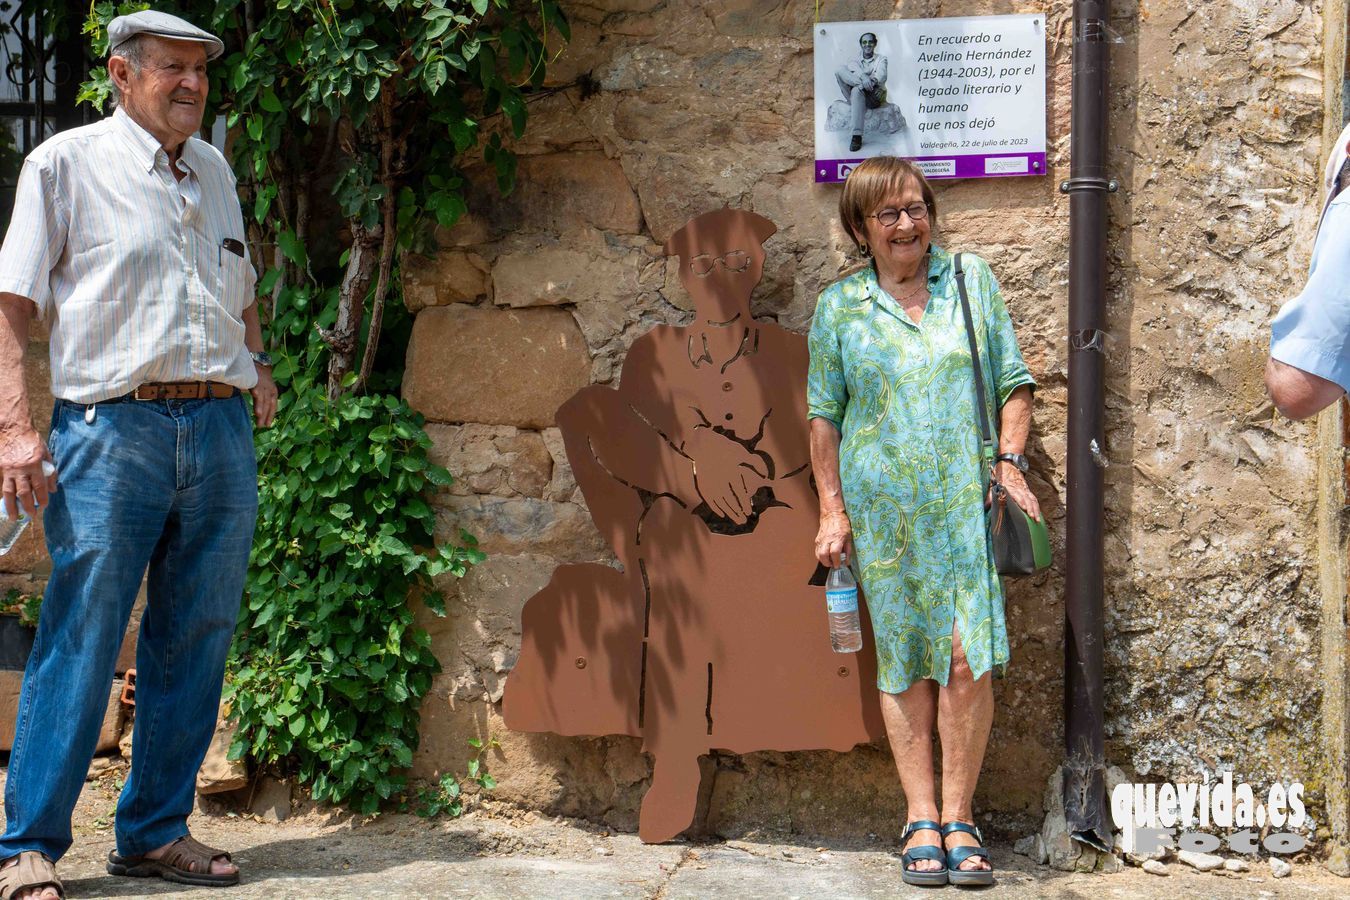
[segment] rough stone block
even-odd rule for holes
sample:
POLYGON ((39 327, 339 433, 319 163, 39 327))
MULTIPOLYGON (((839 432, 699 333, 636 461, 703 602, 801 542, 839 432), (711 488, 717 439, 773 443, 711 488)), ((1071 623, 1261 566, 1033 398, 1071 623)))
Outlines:
POLYGON ((540 433, 520 430, 511 426, 429 424, 426 430, 433 443, 429 455, 432 461, 447 468, 455 479, 448 492, 460 495, 481 494, 542 497, 552 477, 553 459, 540 433))
POLYGON ((15 725, 23 676, 23 672, 19 670, 4 669, 0 671, 0 752, 8 753, 12 747, 15 734, 15 725))
POLYGON ((534 428, 551 426, 558 407, 589 382, 591 360, 579 328, 570 314, 557 309, 501 310, 452 306, 425 310, 417 317, 409 346, 403 396, 431 421, 500 424, 534 428))
POLYGON ((503 254, 497 258, 492 270, 495 303, 513 308, 588 303, 613 303, 632 298, 638 291, 638 263, 632 258, 616 258, 613 250, 599 247, 595 252, 559 247, 503 254))
MULTIPOLYGON (((892 134, 897 133, 906 127, 906 120, 898 107, 893 104, 887 103, 878 107, 866 110, 864 114, 863 134, 892 134)), ((851 128, 851 110, 847 101, 840 99, 831 104, 827 112, 826 131, 845 131, 851 128)))
POLYGON ((1221 867, 1224 863, 1223 858, 1214 854, 1188 850, 1182 850, 1177 853, 1177 860, 1202 872, 1208 872, 1221 867))
MULTIPOLYGON (((448 227, 437 225, 433 233, 434 244, 441 248, 474 246, 487 243, 498 237, 498 233, 484 216, 466 212, 454 225, 448 227)), ((476 173, 475 182, 491 181, 491 176, 486 170, 481 170, 476 173)))
POLYGON ((140 624, 143 617, 147 602, 146 584, 143 582, 138 592, 132 611, 115 666, 115 672, 119 675, 124 674, 127 670, 135 668, 140 624))
POLYGON ((636 738, 564 738, 556 735, 513 732, 505 727, 498 706, 481 701, 455 701, 442 677, 437 679, 422 705, 422 741, 413 757, 412 776, 432 780, 449 771, 462 776, 476 750, 468 744, 470 738, 485 742, 495 738, 500 745, 485 755, 484 768, 498 780, 492 798, 552 814, 585 815, 628 830, 636 827, 637 807, 650 770, 636 738))
POLYGON ((810 820, 815 834, 896 834, 896 811, 904 808, 903 796, 887 749, 865 744, 847 753, 816 751, 789 753, 762 752, 737 756, 715 754, 716 776, 703 778, 712 785, 703 831, 725 838, 744 838, 768 830, 793 831, 796 823, 810 820), (872 798, 866 805, 856 802, 859 795, 872 798), (840 790, 841 785, 850 785, 849 791, 840 790))
POLYGON ((596 561, 611 558, 611 553, 584 507, 571 503, 557 503, 525 497, 499 497, 487 495, 467 497, 448 496, 439 503, 438 539, 453 540, 462 527, 478 538, 480 548, 489 554, 543 554, 568 562, 596 561))
POLYGON ((474 301, 489 294, 491 286, 488 263, 478 253, 454 249, 445 249, 430 257, 420 256, 408 256, 401 268, 405 303, 410 310, 415 312, 426 307, 474 301))
POLYGON ((494 702, 500 700, 506 675, 514 665, 519 653, 521 611, 527 601, 546 585, 558 562, 553 558, 535 555, 495 555, 469 569, 464 576, 450 584, 448 575, 437 580, 445 595, 453 593, 453 599, 447 601, 445 617, 428 622, 429 613, 417 615, 420 621, 427 622, 433 651, 443 666, 442 680, 453 679, 452 695, 456 700, 486 698, 494 702))
POLYGON ((571 465, 567 458, 565 446, 560 429, 555 427, 542 430, 541 436, 553 462, 551 479, 543 494, 543 499, 558 502, 583 502, 571 465))
POLYGON ((259 783, 248 811, 261 818, 265 823, 274 824, 284 821, 290 816, 292 799, 290 782, 270 777, 263 777, 259 783))
POLYGON ((490 215, 502 228, 521 228, 548 233, 564 233, 584 225, 618 234, 638 234, 642 225, 642 215, 638 200, 619 163, 599 151, 578 151, 526 157, 520 160, 514 192, 508 196, 495 198, 490 215))
POLYGON ((244 760, 229 760, 228 751, 237 731, 237 724, 229 722, 222 708, 208 751, 196 777, 196 787, 199 794, 223 793, 245 787, 249 781, 247 767, 244 760))

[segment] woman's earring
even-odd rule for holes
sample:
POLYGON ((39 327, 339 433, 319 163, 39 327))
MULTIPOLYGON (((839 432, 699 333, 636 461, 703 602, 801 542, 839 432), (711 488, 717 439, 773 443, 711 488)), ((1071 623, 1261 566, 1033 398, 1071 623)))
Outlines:
POLYGON ((861 253, 865 257, 870 257, 871 255, 870 249, 866 243, 859 244, 861 253))

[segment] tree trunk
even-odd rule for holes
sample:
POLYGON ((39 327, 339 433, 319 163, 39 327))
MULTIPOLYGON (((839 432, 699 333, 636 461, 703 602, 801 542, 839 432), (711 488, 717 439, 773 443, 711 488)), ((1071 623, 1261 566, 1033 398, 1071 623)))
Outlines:
POLYGON ((383 236, 383 227, 368 229, 358 223, 353 223, 352 229, 353 239, 346 271, 340 288, 338 317, 333 329, 328 331, 320 329, 320 335, 330 350, 328 393, 330 400, 336 400, 342 392, 342 383, 347 374, 354 369, 365 305, 365 300, 373 275, 379 262, 379 249, 383 236))

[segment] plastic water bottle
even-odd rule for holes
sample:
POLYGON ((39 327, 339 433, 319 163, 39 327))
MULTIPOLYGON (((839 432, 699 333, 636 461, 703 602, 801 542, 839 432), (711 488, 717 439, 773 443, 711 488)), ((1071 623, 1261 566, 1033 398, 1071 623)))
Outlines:
POLYGON ((831 644, 834 651, 844 653, 857 652, 863 646, 858 609, 858 594, 856 581, 848 567, 847 553, 843 553, 839 567, 830 570, 826 584, 826 595, 831 644))
MULTIPOLYGON (((31 517, 19 506, 19 518, 16 520, 10 517, 10 508, 8 500, 0 500, 0 556, 7 554, 17 542, 31 522, 31 517)), ((42 470, 44 475, 49 476, 55 473, 56 469, 50 461, 43 459, 42 470)))

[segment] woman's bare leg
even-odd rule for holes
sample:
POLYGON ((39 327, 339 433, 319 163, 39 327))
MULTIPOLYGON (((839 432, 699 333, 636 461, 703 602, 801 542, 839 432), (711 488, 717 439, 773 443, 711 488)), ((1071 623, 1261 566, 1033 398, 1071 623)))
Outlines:
MULTIPOLYGON (((973 823, 973 796, 980 772, 993 718, 992 674, 986 673, 976 682, 965 655, 958 631, 954 626, 951 669, 947 686, 939 688, 937 694, 937 725, 942 747, 943 770, 941 824, 956 821, 973 823)), ((977 842, 973 835, 956 832, 946 838, 946 847, 975 846, 977 842)), ((970 857, 958 867, 963 870, 989 869, 989 863, 984 857, 970 857)))
MULTIPOLYGON (((937 716, 937 683, 930 680, 919 680, 901 694, 880 693, 880 703, 889 741, 906 799, 907 823, 923 819, 939 821, 939 812, 936 800, 932 745, 933 726, 937 716)), ((903 849, 926 845, 941 846, 940 833, 925 829, 915 832, 903 849)), ((914 871, 934 871, 943 868, 939 862, 932 860, 918 860, 911 866, 914 871)))

